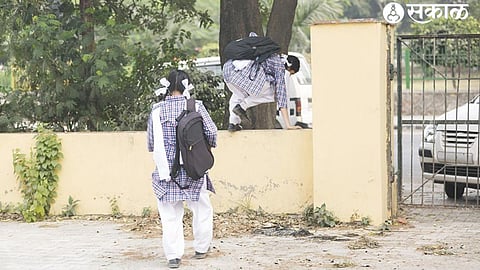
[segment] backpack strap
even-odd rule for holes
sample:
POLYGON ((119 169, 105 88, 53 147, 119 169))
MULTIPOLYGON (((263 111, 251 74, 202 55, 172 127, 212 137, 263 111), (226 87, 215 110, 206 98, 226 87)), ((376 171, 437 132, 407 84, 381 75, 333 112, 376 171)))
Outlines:
POLYGON ((195 99, 191 98, 189 99, 187 99, 187 111, 190 112, 194 112, 196 111, 195 104, 195 99))
MULTIPOLYGON (((180 157, 180 148, 178 142, 178 138, 176 138, 175 155, 174 162, 173 162, 170 174, 171 180, 182 190, 190 188, 190 185, 183 186, 178 183, 175 179, 177 178, 181 167, 179 159, 180 157)), ((176 128, 176 134, 178 130, 178 125, 176 128)), ((184 115, 185 114, 185 110, 182 114, 184 115)))
POLYGON ((250 69, 248 78, 252 81, 254 81, 256 78, 258 74, 260 67, 260 62, 258 60, 258 56, 257 58, 252 65, 251 69, 250 69), (253 76, 252 78, 252 73, 254 73, 253 76))
MULTIPOLYGON (((180 149, 178 141, 178 124, 175 129, 176 133, 176 139, 175 156, 174 160, 170 174, 171 180, 182 190, 187 189, 191 186, 188 185, 184 186, 182 186, 174 179, 178 177, 178 174, 181 167, 180 162, 180 149)), ((195 99, 191 98, 192 99, 187 99, 187 109, 182 111, 182 112, 176 119, 177 123, 189 112, 194 112, 196 111, 195 106, 195 99)))
MULTIPOLYGON (((180 169, 180 163, 179 159, 180 155, 180 150, 178 142, 178 138, 176 137, 175 155, 170 174, 171 179, 174 180, 178 175, 178 173, 180 169)), ((175 130, 177 134, 178 127, 178 125, 175 130)))

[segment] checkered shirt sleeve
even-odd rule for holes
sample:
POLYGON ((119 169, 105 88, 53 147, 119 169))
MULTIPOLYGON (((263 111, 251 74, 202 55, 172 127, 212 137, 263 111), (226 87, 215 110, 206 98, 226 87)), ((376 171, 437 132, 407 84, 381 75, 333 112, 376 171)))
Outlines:
POLYGON ((277 54, 273 54, 263 62, 261 64, 267 75, 268 80, 272 83, 275 89, 276 98, 277 100, 277 104, 279 108, 287 108, 287 92, 285 80, 285 67, 281 57, 277 54))

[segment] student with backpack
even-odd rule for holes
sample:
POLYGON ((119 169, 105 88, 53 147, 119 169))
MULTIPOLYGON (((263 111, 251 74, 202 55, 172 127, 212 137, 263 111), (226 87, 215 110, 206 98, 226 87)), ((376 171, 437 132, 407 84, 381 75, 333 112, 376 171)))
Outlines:
POLYGON ((287 92, 285 80, 285 63, 279 53, 279 47, 272 41, 264 37, 257 37, 256 33, 251 32, 249 37, 244 39, 230 42, 225 48, 224 52, 227 58, 223 68, 223 74, 224 80, 229 89, 232 93, 229 103, 229 109, 230 113, 228 130, 232 132, 242 130, 241 121, 249 121, 246 111, 249 108, 262 103, 267 103, 276 101, 282 117, 285 123, 286 129, 297 129, 301 128, 290 124, 287 108, 287 92), (251 52, 249 56, 249 49, 251 52))
MULTIPOLYGON (((187 95, 189 98, 189 90, 193 89, 188 74, 180 70, 172 70, 167 79, 163 78, 161 82, 164 87, 155 91, 156 95, 165 95, 164 100, 153 105, 147 127, 147 139, 148 149, 153 155, 156 167, 152 175, 152 182, 153 190, 158 202, 158 209, 162 225, 162 240, 164 252, 170 268, 178 268, 184 253, 184 234, 183 229, 184 201, 192 212, 193 216, 193 227, 194 240, 193 244, 195 252, 193 258, 202 259, 207 256, 213 236, 213 210, 210 200, 208 191, 215 193, 215 191, 207 172, 198 179, 194 179, 188 175, 182 164, 174 174, 172 168, 176 160, 177 147, 178 141, 176 133, 178 117, 187 110, 187 95)), ((195 110, 201 115, 205 140, 209 147, 216 147, 217 128, 201 101, 195 101, 195 110)), ((179 160, 181 165, 183 162, 180 154, 179 160)))

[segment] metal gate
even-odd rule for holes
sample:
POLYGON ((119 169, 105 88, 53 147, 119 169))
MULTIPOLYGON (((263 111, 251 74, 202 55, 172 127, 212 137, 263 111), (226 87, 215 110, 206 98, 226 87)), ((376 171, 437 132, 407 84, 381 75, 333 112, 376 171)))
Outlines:
POLYGON ((466 34, 464 35, 399 35, 396 40, 397 76, 397 118, 396 122, 397 130, 397 165, 399 200, 402 204, 440 206, 480 207, 480 145, 479 141, 480 105, 480 34, 466 34))

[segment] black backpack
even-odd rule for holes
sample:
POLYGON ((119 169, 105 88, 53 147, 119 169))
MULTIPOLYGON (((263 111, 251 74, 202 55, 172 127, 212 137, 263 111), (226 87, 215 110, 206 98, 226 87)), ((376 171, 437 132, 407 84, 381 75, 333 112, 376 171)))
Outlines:
POLYGON ((280 46, 268 37, 253 36, 251 37, 247 37, 240 39, 231 41, 225 46, 223 55, 224 55, 226 59, 239 60, 247 59, 250 60, 254 60, 258 63, 262 62, 266 59, 272 54, 280 52, 280 46))
POLYGON ((203 119, 200 113, 195 110, 195 99, 187 99, 187 109, 182 112, 176 119, 177 120, 176 135, 176 150, 174 162, 170 174, 172 180, 182 189, 186 189, 190 186, 182 186, 174 180, 178 175, 181 166, 186 170, 187 175, 194 180, 198 180, 202 178, 207 170, 213 166, 214 162, 214 157, 211 151, 211 147, 208 142, 204 134, 203 123, 203 119), (180 152, 184 164, 180 166, 180 152))

